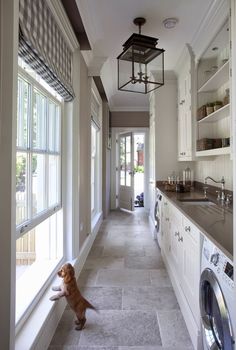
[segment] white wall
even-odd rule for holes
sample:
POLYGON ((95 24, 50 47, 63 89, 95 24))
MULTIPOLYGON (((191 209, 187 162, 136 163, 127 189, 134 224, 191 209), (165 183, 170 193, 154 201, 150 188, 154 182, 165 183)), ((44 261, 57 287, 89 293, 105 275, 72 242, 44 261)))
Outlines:
MULTIPOLYGON (((224 155, 213 158, 213 159, 198 161, 195 162, 195 180, 204 183, 204 180, 206 176, 210 176, 214 178, 214 179, 218 181, 219 180, 224 176, 225 180, 225 185, 226 189, 233 191, 233 161, 231 160, 229 155, 224 155)), ((209 180, 209 184, 214 186, 217 184, 211 183, 209 180)), ((220 188, 220 183, 219 186, 220 188)))
POLYGON ((0 185, 0 225, 1 229, 0 260, 1 291, 0 304, 0 348, 10 350, 14 349, 15 328, 15 206, 11 206, 15 201, 15 158, 16 130, 16 115, 17 93, 17 71, 18 15, 18 1, 10 0, 1 0, 0 3, 0 65, 0 156, 1 162, 0 185))
POLYGON ((175 76, 173 72, 169 72, 165 74, 165 85, 161 87, 155 91, 155 128, 156 132, 155 143, 156 157, 155 162, 156 170, 155 172, 156 176, 156 180, 166 180, 167 176, 171 174, 173 170, 176 171, 179 167, 177 160, 177 153, 178 149, 177 142, 177 81, 175 76))

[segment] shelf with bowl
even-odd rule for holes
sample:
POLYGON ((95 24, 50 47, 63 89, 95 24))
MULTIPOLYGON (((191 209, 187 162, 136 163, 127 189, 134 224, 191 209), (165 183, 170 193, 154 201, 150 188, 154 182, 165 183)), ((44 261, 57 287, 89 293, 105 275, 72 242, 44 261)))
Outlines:
POLYGON ((226 83, 229 79, 229 66, 230 60, 227 60, 208 80, 198 89, 198 93, 203 92, 208 92, 217 90, 219 88, 226 83))

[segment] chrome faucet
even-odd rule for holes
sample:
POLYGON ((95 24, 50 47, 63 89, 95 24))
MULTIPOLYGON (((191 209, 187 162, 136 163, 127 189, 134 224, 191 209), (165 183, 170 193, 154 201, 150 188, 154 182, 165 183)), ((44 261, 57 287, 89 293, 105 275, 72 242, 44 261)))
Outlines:
POLYGON ((209 179, 216 183, 221 183, 221 193, 219 197, 220 200, 223 201, 225 200, 225 181, 223 175, 220 181, 217 181, 212 178, 213 177, 207 176, 205 179, 204 183, 207 184, 207 180, 209 179))

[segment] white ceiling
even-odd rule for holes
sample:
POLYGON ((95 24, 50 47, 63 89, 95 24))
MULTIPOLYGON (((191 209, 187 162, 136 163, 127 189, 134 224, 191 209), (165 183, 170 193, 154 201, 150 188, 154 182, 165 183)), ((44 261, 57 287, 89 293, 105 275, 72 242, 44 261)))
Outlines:
POLYGON ((186 43, 192 44, 216 3, 222 2, 222 0, 76 0, 83 22, 85 29, 92 47, 92 52, 83 52, 86 62, 90 68, 91 74, 97 75, 101 74, 101 77, 111 110, 148 110, 148 95, 117 91, 117 66, 116 57, 121 53, 123 44, 133 32, 137 33, 137 28, 133 23, 134 17, 146 17, 146 23, 142 29, 142 34, 159 38, 158 47, 165 49, 165 70, 174 70, 177 62, 181 54, 186 43), (174 29, 165 29, 162 23, 164 19, 170 17, 176 17, 179 21, 174 29))

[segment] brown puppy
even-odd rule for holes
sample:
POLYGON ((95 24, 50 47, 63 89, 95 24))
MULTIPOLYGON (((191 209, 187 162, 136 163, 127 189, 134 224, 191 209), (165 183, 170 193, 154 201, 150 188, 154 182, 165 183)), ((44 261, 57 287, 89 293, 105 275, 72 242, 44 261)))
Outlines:
POLYGON ((75 322, 77 325, 76 330, 82 330, 85 324, 86 320, 85 314, 87 308, 96 310, 95 307, 90 304, 81 294, 78 288, 75 277, 75 272, 73 266, 69 263, 67 263, 61 267, 61 268, 58 272, 59 277, 63 278, 63 283, 61 286, 52 288, 53 291, 58 291, 60 292, 53 296, 49 299, 53 301, 60 299, 60 298, 65 296, 69 305, 75 313, 77 318, 75 322))

